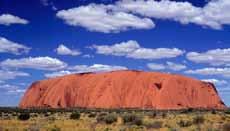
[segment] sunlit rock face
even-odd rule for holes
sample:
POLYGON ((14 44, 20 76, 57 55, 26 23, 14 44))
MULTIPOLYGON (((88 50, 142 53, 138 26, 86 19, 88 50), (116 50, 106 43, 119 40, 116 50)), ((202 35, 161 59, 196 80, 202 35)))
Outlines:
POLYGON ((18 107, 25 108, 43 107, 58 108, 75 107, 98 108, 130 108, 153 109, 173 109, 196 108, 209 108, 222 109, 226 107, 220 98, 213 84, 204 82, 199 80, 179 75, 154 72, 148 72, 125 70, 123 71, 117 71, 102 73, 90 73, 74 74, 35 82, 29 87, 21 101, 18 107))

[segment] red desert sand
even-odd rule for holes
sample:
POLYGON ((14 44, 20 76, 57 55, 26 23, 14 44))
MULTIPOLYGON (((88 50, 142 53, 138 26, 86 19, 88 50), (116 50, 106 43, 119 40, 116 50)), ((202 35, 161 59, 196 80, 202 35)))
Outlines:
POLYGON ((42 107, 59 108, 74 107, 97 108, 130 108, 153 109, 173 109, 196 108, 203 108, 212 109, 210 108, 221 109, 226 108, 225 104, 221 100, 215 87, 212 83, 205 82, 195 79, 179 75, 163 73, 137 71, 125 70, 123 71, 116 71, 104 73, 89 73, 75 74, 39 81, 34 83, 30 86, 19 104, 20 108, 31 108, 42 107))

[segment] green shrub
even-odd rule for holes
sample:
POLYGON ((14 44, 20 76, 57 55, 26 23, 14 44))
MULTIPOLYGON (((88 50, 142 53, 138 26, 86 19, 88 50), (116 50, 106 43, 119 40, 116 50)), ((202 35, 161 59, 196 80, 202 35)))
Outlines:
POLYGON ((162 113, 162 118, 166 118, 167 117, 167 113, 162 113))
POLYGON ((44 117, 49 117, 50 115, 50 113, 46 112, 44 115, 44 117))
POLYGON ((78 112, 74 112, 70 115, 70 119, 76 120, 80 119, 81 114, 78 112))
POLYGON ((104 116, 99 115, 99 117, 98 115, 96 119, 98 123, 104 122, 105 116, 104 116))
POLYGON ((106 118, 104 119, 106 124, 111 124, 115 122, 117 122, 117 117, 118 119, 117 115, 113 114, 110 114, 104 117, 106 118))
POLYGON ((129 124, 142 125, 143 121, 142 123, 142 118, 141 117, 134 114, 126 114, 122 116, 123 121, 125 124, 129 124))
POLYGON ((136 118, 133 123, 134 124, 138 126, 142 125, 143 123, 143 121, 141 117, 136 117, 136 118))
POLYGON ((168 131, 179 131, 179 129, 175 128, 169 128, 168 131))
POLYGON ((112 131, 112 129, 107 127, 104 131, 112 131))
POLYGON ((51 131, 61 131, 61 129, 55 125, 54 128, 51 129, 51 131))
POLYGON ((192 122, 190 121, 184 120, 180 120, 177 124, 181 127, 188 127, 192 125, 192 122))
POLYGON ((15 112, 11 114, 13 115, 11 116, 17 116, 17 113, 15 112))
POLYGON ((29 126, 27 130, 30 131, 40 131, 40 126, 37 124, 33 124, 29 126))
POLYGON ((156 121, 152 123, 145 124, 145 127, 148 129, 152 129, 150 128, 157 129, 162 128, 163 122, 161 121, 156 121))
POLYGON ((157 115, 157 113, 155 112, 151 112, 153 113, 150 113, 149 117, 151 118, 155 118, 157 115))
POLYGON ((225 123, 223 126, 223 131, 230 131, 230 123, 225 123))
POLYGON ((128 123, 133 122, 136 118, 137 116, 133 114, 126 114, 122 116, 122 117, 124 123, 128 123))
POLYGON ((190 108, 182 110, 181 114, 182 113, 184 114, 191 113, 195 110, 193 108, 190 108))
POLYGON ((229 110, 225 111, 225 114, 230 114, 230 110, 228 109, 229 110))
POLYGON ((95 118, 97 114, 95 113, 89 113, 88 117, 91 118, 95 118))
POLYGON ((217 113, 216 110, 212 110, 211 112, 212 114, 216 114, 217 113))
POLYGON ((97 120, 97 122, 101 123, 100 122, 108 124, 113 124, 111 123, 117 122, 118 117, 116 116, 118 115, 113 114, 110 114, 106 115, 100 115, 96 118, 97 120))
POLYGON ((21 120, 25 121, 30 119, 30 114, 28 113, 21 113, 18 117, 19 120, 21 120))
POLYGON ((197 117, 193 118, 193 123, 196 124, 203 124, 205 120, 203 116, 195 116, 197 117))
POLYGON ((100 124, 100 122, 104 122, 105 118, 106 115, 107 117, 107 113, 102 112, 102 113, 99 114, 96 119, 98 123, 99 122, 100 124))
POLYGON ((100 116, 104 116, 108 114, 106 112, 102 112, 98 115, 100 116))

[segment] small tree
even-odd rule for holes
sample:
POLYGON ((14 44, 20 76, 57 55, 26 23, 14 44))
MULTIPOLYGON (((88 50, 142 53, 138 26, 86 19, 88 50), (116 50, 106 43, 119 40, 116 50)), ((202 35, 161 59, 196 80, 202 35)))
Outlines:
POLYGON ((197 117, 193 118, 193 123, 196 124, 203 124, 205 120, 203 116, 195 116, 197 117))
POLYGON ((93 112, 89 113, 88 117, 91 118, 95 118, 97 114, 95 113, 91 113, 93 112))
POLYGON ((19 115, 18 118, 20 120, 21 120, 25 121, 30 119, 30 114, 28 113, 23 113, 19 115))
POLYGON ((97 122, 102 122, 107 124, 111 124, 115 122, 117 122, 117 115, 113 114, 109 114, 107 115, 99 115, 97 118, 97 122))
POLYGON ((181 127, 188 127, 192 125, 192 122, 190 121, 184 120, 180 120, 177 124, 181 127))
POLYGON ((230 123, 225 123, 223 126, 223 131, 230 131, 230 123))
POLYGON ((113 114, 110 114, 104 117, 106 118, 104 119, 106 124, 111 124, 115 122, 117 122, 117 115, 113 114))
POLYGON ((126 124, 134 124, 140 126, 138 125, 142 125, 143 122, 141 117, 134 114, 126 114, 122 116, 123 122, 126 124))
POLYGON ((150 128, 157 129, 162 128, 163 122, 161 121, 154 121, 156 122, 145 124, 144 126, 148 129, 152 129, 150 128))
POLYGON ((70 115, 70 119, 76 120, 80 119, 81 114, 78 112, 74 112, 70 115))

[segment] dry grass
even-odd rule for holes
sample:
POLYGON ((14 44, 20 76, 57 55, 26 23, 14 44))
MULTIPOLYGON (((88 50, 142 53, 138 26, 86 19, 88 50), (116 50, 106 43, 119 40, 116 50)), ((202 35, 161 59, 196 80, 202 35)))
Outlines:
POLYGON ((210 112, 205 112, 199 113, 195 112, 183 114, 184 113, 168 113, 163 116, 159 113, 154 117, 149 116, 149 114, 145 112, 134 112, 134 114, 142 116, 142 125, 138 126, 134 124, 124 124, 121 116, 125 113, 116 114, 118 117, 117 122, 110 124, 103 123, 97 122, 96 118, 99 114, 98 112, 96 117, 88 117, 89 113, 81 113, 81 118, 78 120, 71 120, 69 117, 71 113, 59 113, 49 114, 48 116, 44 116, 44 114, 29 114, 31 115, 30 119, 26 121, 22 121, 17 119, 17 115, 13 116, 12 114, 4 114, 0 118, 0 131, 4 130, 13 131, 27 131, 25 130, 32 131, 60 131, 58 130, 65 131, 149 131, 153 130, 168 131, 174 131, 178 130, 183 131, 195 131, 199 130, 204 131, 218 131, 223 129, 224 126, 229 127, 225 125, 230 125, 230 114, 226 114, 223 112, 219 112, 214 114, 210 112), (201 124, 193 123, 193 122, 198 116, 202 116, 204 118, 204 122, 201 124), (180 121, 187 122, 192 122, 190 126, 185 126, 178 124, 180 121))

